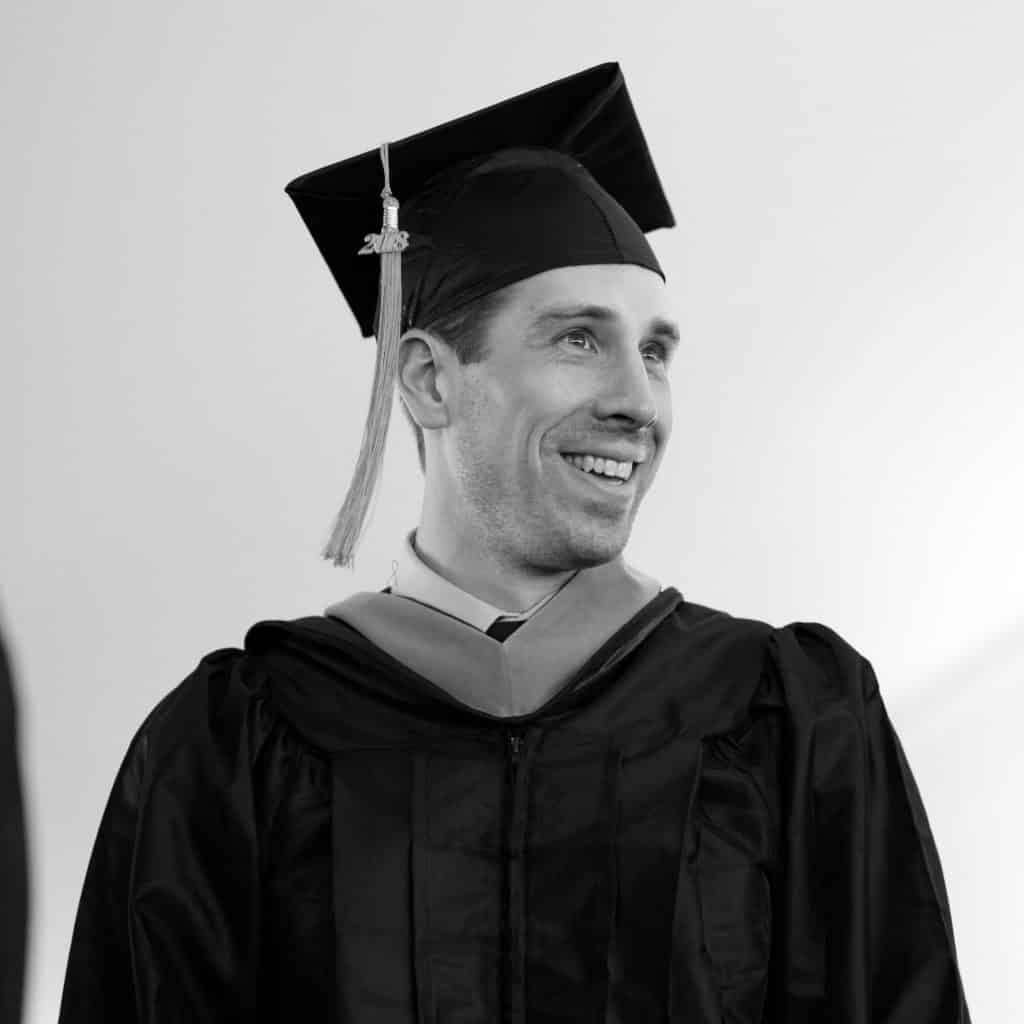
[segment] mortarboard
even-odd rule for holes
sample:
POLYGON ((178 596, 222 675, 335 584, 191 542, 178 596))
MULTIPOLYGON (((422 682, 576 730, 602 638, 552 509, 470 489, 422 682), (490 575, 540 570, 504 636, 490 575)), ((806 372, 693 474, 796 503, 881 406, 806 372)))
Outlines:
POLYGON ((323 556, 349 566, 376 485, 393 399, 399 336, 408 327, 428 327, 433 321, 503 287, 556 267, 604 263, 636 263, 663 274, 644 233, 675 224, 618 64, 608 62, 424 132, 300 176, 286 187, 365 336, 377 335, 377 361, 370 409, 353 480, 323 556), (379 234, 364 234, 380 218, 383 199, 385 221, 379 234), (401 198, 401 229, 396 196, 401 198))

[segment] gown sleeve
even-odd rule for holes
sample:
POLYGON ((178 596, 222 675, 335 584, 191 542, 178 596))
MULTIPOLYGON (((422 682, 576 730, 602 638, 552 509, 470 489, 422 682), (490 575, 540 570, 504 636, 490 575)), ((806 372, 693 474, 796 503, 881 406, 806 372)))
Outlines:
POLYGON ((259 1017, 254 1008, 258 934, 258 849, 250 768, 254 742, 250 694, 241 683, 239 652, 223 651, 206 657, 197 670, 155 708, 132 740, 109 795, 89 861, 72 936, 58 1024, 169 1024, 173 1021, 210 1022, 259 1017))
POLYGON ((872 665, 832 630, 819 624, 796 623, 774 632, 772 655, 788 708, 788 755, 782 768, 781 862, 773 889, 773 966, 769 1021, 792 1023, 827 1021, 831 1024, 971 1024, 956 957, 951 918, 941 866, 922 800, 902 746, 887 713, 872 665))

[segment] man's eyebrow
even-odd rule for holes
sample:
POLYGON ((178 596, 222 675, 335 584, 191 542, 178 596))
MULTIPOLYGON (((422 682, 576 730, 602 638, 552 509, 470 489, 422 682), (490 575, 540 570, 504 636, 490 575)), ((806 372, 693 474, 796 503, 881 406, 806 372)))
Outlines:
POLYGON ((578 319, 588 319, 602 321, 609 321, 617 319, 617 315, 611 308, 595 305, 580 305, 576 306, 553 307, 545 310, 534 320, 534 324, 539 326, 547 323, 578 319))
MULTIPOLYGON (((618 315, 612 308, 596 305, 573 306, 557 307, 545 310, 536 317, 531 326, 535 328, 564 321, 587 319, 600 322, 609 322, 618 319, 618 315)), ((657 316, 652 322, 648 330, 648 335, 670 343, 674 347, 680 343, 680 333, 678 327, 671 321, 657 316)))
POLYGON ((671 321, 658 317, 652 323, 649 332, 651 336, 670 343, 673 348, 679 345, 681 338, 679 329, 676 324, 671 321))

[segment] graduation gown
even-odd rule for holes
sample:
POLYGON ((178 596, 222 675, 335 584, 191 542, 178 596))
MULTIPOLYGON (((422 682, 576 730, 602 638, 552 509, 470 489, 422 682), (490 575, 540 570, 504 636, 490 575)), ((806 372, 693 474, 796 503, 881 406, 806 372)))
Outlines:
POLYGON ((869 662, 826 625, 799 622, 779 628, 686 601, 674 587, 651 595, 617 563, 582 573, 503 644, 425 605, 386 593, 358 595, 322 616, 257 623, 246 634, 244 648, 214 651, 152 711, 132 740, 106 806, 86 874, 65 979, 60 1024, 276 1021, 430 1024, 596 1022, 969 1024, 942 873, 922 802, 869 662), (544 685, 547 696, 525 713, 500 715, 471 704, 467 696, 482 678, 514 705, 517 688, 544 685))

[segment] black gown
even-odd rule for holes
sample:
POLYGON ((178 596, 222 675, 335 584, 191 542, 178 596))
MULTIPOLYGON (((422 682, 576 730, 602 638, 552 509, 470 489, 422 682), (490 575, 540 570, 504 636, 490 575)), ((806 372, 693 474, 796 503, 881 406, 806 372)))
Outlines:
MULTIPOLYGON (((421 672, 404 664, 350 624, 329 615, 258 623, 247 634, 244 648, 214 651, 150 713, 129 748, 104 813, 87 871, 70 950, 60 1024, 247 1022, 450 1024, 592 1022, 969 1024, 940 863, 919 793, 868 661, 831 629, 813 622, 774 627, 695 604, 670 587, 656 595, 574 666, 553 695, 529 713, 502 718, 466 704, 421 672)), ((531 656, 557 633, 572 647, 574 613, 585 629, 589 612, 563 606, 546 621, 512 636, 531 656)), ((426 610, 419 641, 446 645, 443 613, 426 610)))

